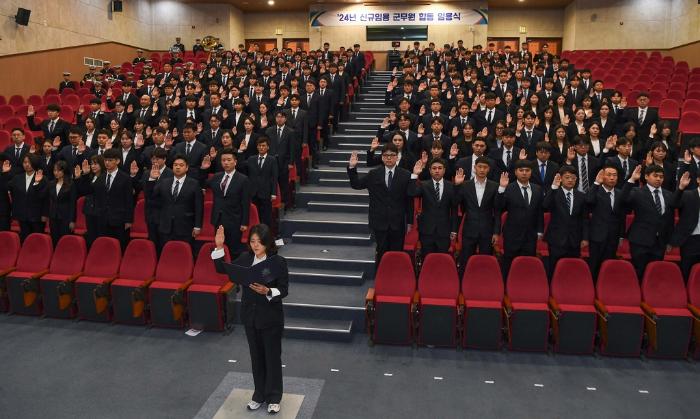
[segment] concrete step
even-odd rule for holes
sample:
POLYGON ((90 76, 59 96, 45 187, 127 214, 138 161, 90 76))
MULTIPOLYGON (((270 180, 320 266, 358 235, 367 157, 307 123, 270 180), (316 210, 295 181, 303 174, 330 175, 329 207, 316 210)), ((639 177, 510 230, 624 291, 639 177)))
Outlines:
MULTIPOLYGON (((326 233, 351 234, 369 234, 367 214, 355 213, 327 212, 327 213, 311 212, 304 208, 299 208, 291 212, 287 213, 280 221, 280 233, 282 237, 291 237, 294 232, 300 231, 326 233)), ((337 189, 350 189, 346 187, 334 188, 337 189)))
POLYGON ((352 341, 353 325, 353 320, 334 320, 316 319, 301 317, 285 316, 284 337, 289 338, 305 339, 329 341, 344 342, 348 342, 352 341))
POLYGON ((289 270, 290 282, 295 285, 300 283, 309 284, 320 284, 330 286, 361 286, 365 283, 364 272, 360 270, 355 271, 349 270, 332 270, 320 268, 293 268, 289 270))
POLYGON ((320 178, 318 181, 318 186, 339 187, 350 188, 350 184, 349 179, 320 178))
POLYGON ((357 213, 368 214, 369 203, 357 203, 339 202, 317 201, 309 201, 306 206, 310 212, 334 212, 357 213))
POLYGON ((292 243, 298 244, 339 245, 350 246, 354 245, 361 246, 366 246, 371 245, 372 241, 370 234, 343 234, 325 233, 311 232, 297 231, 292 234, 292 243))
MULTIPOLYGON (((339 167, 346 168, 348 164, 348 160, 334 160, 332 159, 327 161, 327 164, 331 167, 339 167)), ((366 167, 366 161, 358 156, 358 169, 361 168, 366 167)))
MULTIPOLYGON (((311 182, 315 182, 320 178, 327 178, 346 179, 348 178, 347 171, 345 167, 336 167, 324 165, 320 165, 318 169, 311 169, 309 173, 309 177, 311 182)), ((358 167, 358 173, 365 174, 370 170, 365 167, 358 167)), ((344 163, 347 165, 347 162, 344 163)))
MULTIPOLYGON (((374 278, 374 265, 375 249, 374 245, 362 246, 332 245, 318 244, 292 244, 281 247, 279 254, 285 257, 289 268, 311 268, 346 271, 363 271, 366 278, 374 278)), ((310 230, 314 227, 307 224, 298 230, 310 230)), ((368 230, 351 232, 349 233, 368 234, 368 230)))

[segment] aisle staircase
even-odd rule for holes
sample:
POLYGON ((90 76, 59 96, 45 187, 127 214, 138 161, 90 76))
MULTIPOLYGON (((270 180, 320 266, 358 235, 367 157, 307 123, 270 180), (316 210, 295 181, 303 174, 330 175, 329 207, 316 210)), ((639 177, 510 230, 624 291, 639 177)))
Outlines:
POLYGON ((391 72, 371 72, 352 105, 349 117, 339 124, 338 131, 332 138, 331 147, 322 153, 318 169, 311 169, 308 184, 300 187, 296 195, 297 209, 286 213, 280 221, 280 233, 286 244, 280 250, 280 254, 287 258, 290 276, 289 295, 284 301, 285 313, 285 336, 298 338, 349 341, 354 333, 364 332, 364 297, 368 288, 373 285, 374 269, 374 244, 368 225, 368 194, 366 190, 354 190, 350 188, 346 168, 351 151, 359 151, 360 162, 357 168, 361 175, 366 172, 365 154, 379 125, 390 109, 384 103, 384 96, 391 72))

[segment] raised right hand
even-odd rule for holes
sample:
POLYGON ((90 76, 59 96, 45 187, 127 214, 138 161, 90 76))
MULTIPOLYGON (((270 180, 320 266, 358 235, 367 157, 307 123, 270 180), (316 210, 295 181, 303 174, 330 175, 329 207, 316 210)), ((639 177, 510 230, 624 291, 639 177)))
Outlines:
POLYGON ((353 151, 351 154, 348 165, 350 169, 351 169, 355 168, 358 162, 358 155, 357 151, 353 151))

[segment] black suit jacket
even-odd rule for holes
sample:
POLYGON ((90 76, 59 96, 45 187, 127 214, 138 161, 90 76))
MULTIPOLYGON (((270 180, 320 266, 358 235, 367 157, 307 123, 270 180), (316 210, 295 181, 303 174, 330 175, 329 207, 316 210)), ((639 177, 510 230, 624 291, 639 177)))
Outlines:
MULTIPOLYGON (((455 162, 454 173, 459 169, 463 169, 464 173, 466 179, 472 179, 472 162, 475 157, 473 154, 469 156, 461 158, 455 162)), ((499 175, 496 167, 496 163, 490 157, 484 156, 489 162, 490 169, 487 178, 491 180, 496 181, 499 175)))
POLYGON ((481 131, 485 126, 488 130, 489 135, 494 135, 495 131, 495 126, 497 122, 501 120, 505 121, 506 117, 504 113, 500 109, 494 108, 493 112, 494 112, 491 123, 488 122, 487 117, 488 110, 480 110, 475 113, 474 116, 477 126, 475 127, 475 131, 481 131))
POLYGON ((435 196, 434 183, 433 179, 422 181, 417 180, 409 183, 408 192, 409 196, 422 198, 421 213, 418 217, 418 229, 421 234, 433 234, 448 238, 451 232, 457 232, 459 222, 456 207, 456 202, 457 198, 456 189, 452 183, 446 180, 443 181, 441 195, 439 202, 435 196))
POLYGON ((200 168, 203 160, 204 156, 209 154, 209 147, 202 143, 195 140, 189 154, 186 154, 186 142, 181 142, 175 145, 171 150, 169 158, 171 167, 173 159, 178 155, 185 156, 188 162, 188 171, 187 176, 201 182, 203 178, 203 174, 200 168))
MULTIPOLYGON (((601 165, 600 160, 595 157, 589 155, 586 157, 587 161, 587 171, 589 182, 589 189, 593 184, 601 165)), ((581 181, 581 177, 580 173, 581 169, 581 164, 579 160, 579 156, 577 154, 576 157, 572 163, 573 167, 575 167, 577 172, 577 188, 581 181)))
POLYGON ((10 173, 13 174, 20 174, 24 173, 24 168, 23 170, 22 163, 25 156, 29 153, 30 147, 27 143, 23 143, 18 159, 16 156, 15 144, 11 144, 5 148, 4 153, 6 157, 10 162, 12 166, 10 173))
POLYGON ((29 116, 27 120, 28 127, 33 131, 42 131, 43 137, 52 139, 56 137, 60 137, 62 146, 68 145, 68 135, 71 124, 59 118, 54 127, 53 131, 49 132, 50 120, 48 119, 43 120, 39 125, 36 124, 34 116, 29 116))
POLYGON ((237 228, 248 225, 250 200, 249 189, 249 182, 248 177, 236 170, 229 182, 225 195, 221 188, 221 184, 225 176, 225 172, 219 172, 207 181, 207 186, 212 190, 213 198, 212 212, 210 219, 213 226, 216 227, 223 224, 225 228, 237 228))
POLYGON ((494 177, 492 178, 497 179, 504 172, 508 173, 511 182, 515 181, 514 167, 515 163, 519 158, 520 150, 517 146, 513 146, 512 150, 512 155, 509 166, 506 166, 503 156, 506 151, 502 148, 496 148, 492 150, 489 154, 489 158, 493 160, 495 164, 494 177))
POLYGON ((348 168, 348 174, 352 189, 367 189, 369 193, 369 225, 371 229, 380 231, 393 230, 404 230, 406 225, 412 221, 409 217, 410 200, 407 194, 411 176, 410 172, 399 167, 395 167, 390 190, 386 185, 386 171, 384 166, 370 170, 367 175, 359 177, 356 168, 348 168))
POLYGON ((178 195, 174 197, 172 193, 175 177, 161 177, 156 181, 148 181, 145 185, 145 193, 148 199, 155 201, 159 207, 159 232, 165 234, 175 234, 185 236, 192 233, 193 228, 202 228, 203 210, 203 194, 198 181, 188 176, 180 186, 178 195))
POLYGON ((647 106, 643 122, 640 125, 639 116, 639 107, 634 107, 632 108, 627 108, 625 114, 625 120, 628 122, 634 122, 638 129, 638 133, 637 137, 645 139, 649 137, 650 130, 652 125, 658 123, 658 110, 647 106))
POLYGON ((675 201, 672 193, 666 190, 662 190, 664 201, 664 214, 660 215, 656 208, 654 198, 652 193, 646 185, 639 187, 627 181, 622 190, 622 197, 624 201, 634 212, 635 217, 628 233, 628 238, 631 245, 649 247, 657 245, 657 240, 660 245, 665 246, 669 241, 673 230, 675 201))
POLYGON ((537 143, 544 140, 544 134, 542 131, 538 130, 533 127, 531 137, 528 141, 526 129, 523 128, 520 132, 520 136, 515 143, 518 148, 523 148, 527 150, 527 155, 528 159, 533 160, 536 158, 535 152, 537 143))
POLYGON ((573 247, 579 247, 582 240, 587 240, 588 236, 588 208, 586 202, 586 194, 574 189, 572 192, 573 206, 571 213, 567 204, 564 190, 561 187, 555 190, 550 189, 543 200, 542 206, 544 210, 549 211, 550 215, 550 221, 544 236, 545 239, 550 246, 575 248, 573 247))
POLYGON ((1 175, 7 183, 7 187, 12 198, 12 218, 19 221, 36 222, 40 222, 44 211, 44 201, 46 197, 48 183, 45 178, 36 184, 33 175, 29 188, 26 188, 25 172, 23 170, 21 173, 14 175, 5 172, 1 175))
POLYGON ((530 185, 532 194, 529 205, 525 201, 519 182, 512 182, 506 188, 504 192, 496 194, 496 207, 501 211, 508 211, 507 219, 503 227, 504 245, 516 247, 528 242, 537 240, 537 233, 543 233, 543 219, 542 206, 543 196, 541 188, 537 185, 531 182, 530 185))
POLYGON ((307 93, 300 94, 300 107, 307 111, 307 124, 309 128, 309 135, 314 136, 316 132, 316 128, 320 122, 320 116, 321 98, 319 93, 316 90, 311 97, 311 102, 307 102, 307 93))
POLYGON ((621 188, 615 188, 613 194, 613 201, 612 205, 605 189, 600 185, 593 184, 586 195, 586 202, 589 207, 592 222, 589 223, 589 240, 597 242, 617 241, 624 232, 625 222, 625 207, 621 188))
POLYGON ((465 219, 462 231, 462 237, 473 238, 484 237, 489 237, 500 232, 500 214, 495 205, 495 199, 498 192, 499 184, 491 180, 487 179, 484 193, 480 206, 476 193, 475 180, 470 180, 461 185, 457 189, 457 204, 461 206, 465 219))
POLYGON ((555 176, 559 170, 560 166, 556 163, 550 160, 546 161, 545 174, 544 180, 542 179, 540 171, 540 163, 536 158, 533 162, 532 174, 530 180, 532 182, 544 188, 542 190, 548 190, 551 186, 553 182, 555 176))
POLYGON ((256 197, 262 200, 270 200, 272 195, 276 195, 276 191, 278 175, 278 171, 277 160, 272 156, 268 154, 264 159, 262 168, 258 165, 260 155, 253 155, 248 158, 247 163, 247 169, 249 178, 250 194, 251 198, 256 197))
POLYGON ((618 175, 618 180, 617 187, 622 188, 624 184, 629 178, 636 167, 639 163, 634 159, 630 157, 627 162, 627 174, 624 172, 621 160, 618 156, 611 156, 606 159, 606 163, 615 167, 617 171, 618 175))
MULTIPOLYGON (((278 266, 274 270, 283 273, 275 278, 261 280, 267 287, 279 290, 280 294, 268 300, 267 296, 258 294, 248 287, 243 287, 241 302, 241 320, 244 325, 254 327, 257 329, 263 329, 276 326, 283 326, 284 322, 284 316, 282 304, 282 299, 288 295, 288 273, 286 260, 282 257, 278 255, 268 255, 269 263, 273 263, 278 266)), ((254 255, 248 252, 244 252, 233 263, 242 266, 252 266, 254 259, 254 255)), ((224 258, 214 259, 217 273, 226 274, 224 258)))
POLYGON ((48 185, 47 214, 50 219, 56 219, 69 222, 74 222, 76 214, 76 206, 78 194, 76 185, 72 184, 68 185, 64 182, 58 194, 56 192, 56 181, 51 181, 48 185))
POLYGON ((697 190, 687 190, 683 191, 677 190, 673 199, 676 199, 677 205, 679 209, 679 219, 676 225, 670 240, 671 246, 683 246, 691 235, 698 223, 700 212, 700 196, 697 190))
POLYGON ((133 223, 133 191, 132 180, 130 176, 121 171, 117 170, 112 181, 109 191, 106 186, 107 172, 100 175, 95 182, 91 182, 91 176, 83 175, 79 180, 81 188, 93 196, 94 207, 95 215, 99 217, 102 222, 111 227, 123 227, 125 223, 133 223))
MULTIPOLYGON (((160 201, 153 199, 144 193, 145 203, 144 212, 147 223, 154 224, 158 224, 160 219, 160 201)), ((150 175, 150 171, 144 171, 140 180, 140 184, 138 188, 145 191, 147 182, 149 184, 150 175)), ((172 178, 173 174, 172 170, 166 166, 163 170, 159 178, 163 180, 169 177, 172 178)))
POLYGON ((291 108, 283 111, 286 116, 286 125, 294 130, 297 135, 296 143, 300 145, 303 143, 308 143, 309 139, 309 133, 316 133, 316 129, 309 129, 307 111, 299 107, 296 111, 296 117, 294 117, 291 108))
POLYGON ((301 146, 298 142, 298 138, 295 131, 287 126, 283 128, 281 138, 278 138, 277 131, 277 126, 274 125, 266 129, 265 133, 270 140, 270 149, 269 154, 277 156, 278 162, 278 169, 281 171, 285 171, 288 165, 296 161, 301 146))

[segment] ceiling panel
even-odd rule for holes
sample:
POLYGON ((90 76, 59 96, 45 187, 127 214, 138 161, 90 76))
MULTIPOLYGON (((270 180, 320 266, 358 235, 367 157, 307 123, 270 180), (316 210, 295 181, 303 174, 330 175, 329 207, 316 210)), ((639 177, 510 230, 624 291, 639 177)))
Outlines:
MULTIPOLYGON (((334 0, 325 2, 316 0, 276 0, 274 5, 271 6, 267 4, 267 0, 181 0, 187 3, 227 3, 232 4, 244 12, 269 12, 292 11, 308 11, 311 4, 336 3, 345 3, 352 4, 356 3, 375 4, 398 3, 406 3, 429 4, 431 0, 391 0, 359 2, 355 0, 334 0)), ((517 0, 489 0, 489 8, 556 8, 563 7, 569 4, 573 0, 526 0, 521 2, 517 0)))

